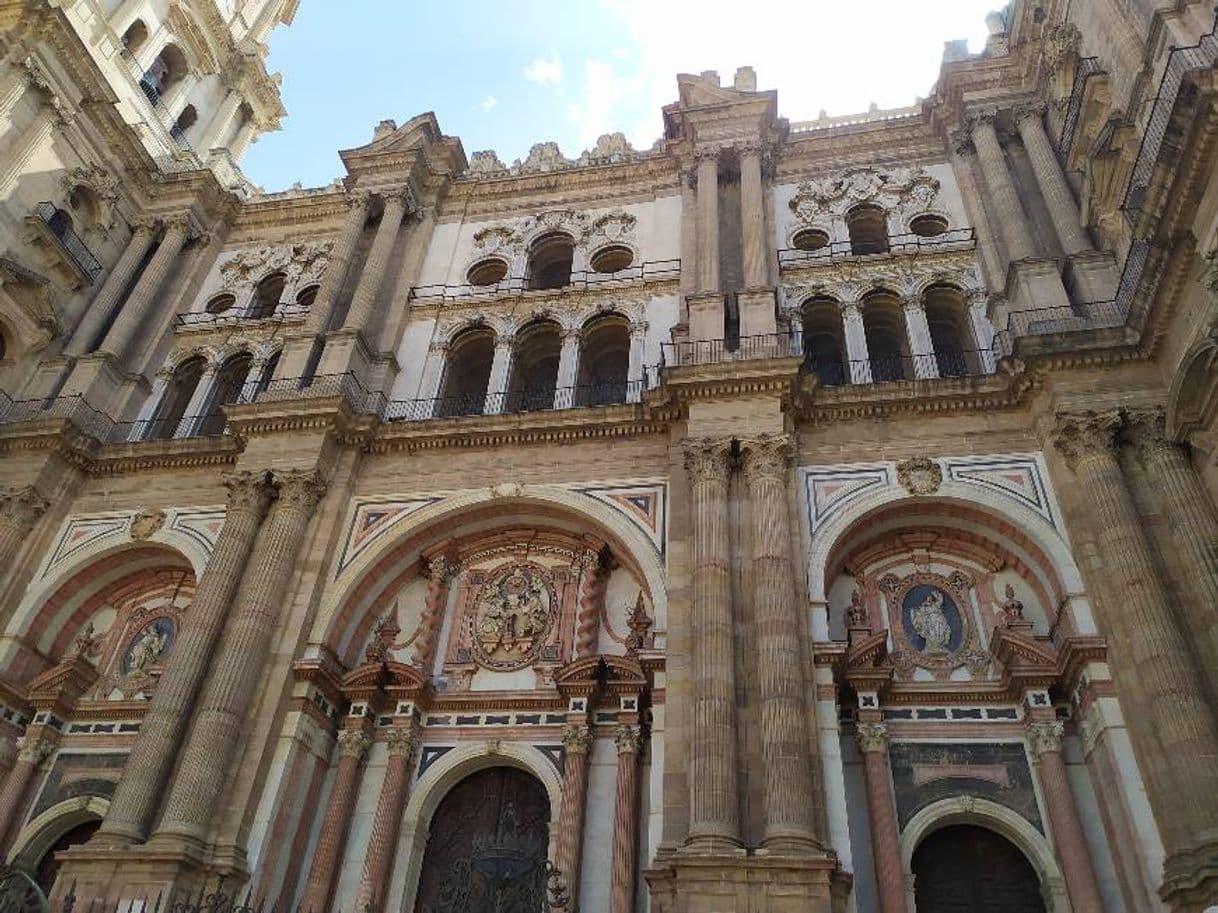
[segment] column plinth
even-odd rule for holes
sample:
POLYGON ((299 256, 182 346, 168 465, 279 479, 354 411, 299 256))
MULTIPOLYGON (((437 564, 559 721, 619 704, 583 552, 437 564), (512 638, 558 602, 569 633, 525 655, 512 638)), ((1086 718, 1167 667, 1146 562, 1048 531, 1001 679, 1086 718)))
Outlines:
POLYGON ((856 739, 864 760, 864 772, 868 816, 871 834, 873 859, 880 903, 880 913, 907 913, 905 878, 900 849, 899 828, 896 817, 888 753, 888 730, 882 722, 859 722, 856 728, 856 739))
POLYGON ((419 744, 418 736, 409 728, 400 727, 387 730, 388 760, 365 855, 365 859, 354 909, 374 913, 386 908, 386 895, 397 843, 401 818, 409 793, 410 777, 419 744))

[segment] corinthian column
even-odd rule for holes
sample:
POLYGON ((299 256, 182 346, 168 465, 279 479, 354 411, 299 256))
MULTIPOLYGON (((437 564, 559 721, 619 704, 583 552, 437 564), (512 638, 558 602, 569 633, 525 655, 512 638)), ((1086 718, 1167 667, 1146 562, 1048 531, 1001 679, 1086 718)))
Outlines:
POLYGON ((239 742, 236 736, 249 710, 305 532, 326 486, 314 471, 289 470, 273 474, 279 497, 256 543, 250 565, 202 693, 193 726, 156 835, 202 841, 217 807, 239 742))
POLYGON ((873 859, 880 903, 880 913, 907 913, 904 870, 901 858, 898 823, 896 817, 888 754, 888 730, 881 722, 859 722, 856 727, 856 739, 864 760, 864 774, 873 859))
POLYGON ((431 677, 449 595, 449 585, 453 569, 447 557, 440 555, 428 559, 428 585, 415 642, 412 664, 427 676, 431 677))
POLYGON ((65 353, 77 357, 89 353, 119 304, 121 297, 152 244, 156 228, 156 221, 143 218, 135 223, 132 234, 123 252, 73 332, 70 342, 65 348, 65 353))
POLYGON ((747 144, 740 150, 740 180, 744 289, 759 289, 769 285, 767 268, 768 246, 766 239, 766 224, 762 175, 762 148, 760 144, 747 144))
POLYGON ((1042 107, 1028 106, 1017 112, 1017 126, 1030 160, 1036 180, 1050 214, 1055 233, 1067 256, 1093 249, 1080 220, 1079 210, 1045 131, 1042 120, 1042 107))
POLYGON ((718 164, 718 150, 704 150, 695 154, 697 165, 697 218, 696 223, 698 292, 703 293, 717 293, 720 288, 719 263, 718 164))
POLYGON ((737 780, 733 615, 730 594, 727 496, 731 453, 730 440, 686 440, 685 445, 685 467, 692 490, 692 518, 694 546, 691 679, 693 708, 690 768, 690 820, 688 846, 690 850, 712 852, 740 846, 737 780))
POLYGON ((971 127, 971 138, 981 166, 987 190, 994 206, 996 219, 1010 262, 1034 258, 1036 249, 1026 221, 1025 214, 1010 176, 1005 157, 995 129, 993 114, 984 113, 974 117, 971 127))
POLYGON ((409 794, 409 780, 419 743, 417 735, 407 728, 393 728, 386 731, 388 747, 388 761, 368 842, 362 874, 354 909, 375 913, 386 908, 385 897, 395 855, 401 817, 409 794))
POLYGON ((0 193, 7 191, 20 175, 22 169, 30 159, 49 139, 57 124, 66 122, 66 111, 62 109, 58 99, 44 96, 42 104, 29 123, 9 142, 0 149, 0 193))
POLYGON ((598 638, 604 607, 606 577, 600 551, 596 549, 590 549, 581 556, 581 576, 579 594, 579 606, 574 650, 575 658, 587 658, 597 654, 598 638))
POLYGON ((229 492, 224 522, 212 553, 200 579, 193 602, 175 642, 173 652, 144 715, 138 738, 128 757, 105 818, 93 842, 100 845, 123 846, 143 839, 162 799, 167 774, 181 740, 189 725, 191 711, 242 576, 260 525, 273 492, 265 473, 239 472, 224 479, 229 492))
POLYGON ((1077 476, 1091 515, 1103 573, 1109 582, 1108 598, 1120 602, 1097 601, 1097 618, 1106 637, 1118 687, 1137 711, 1128 715, 1128 727, 1168 856, 1164 869, 1170 873, 1176 857, 1184 858, 1200 842, 1213 840, 1218 811, 1218 723, 1203 697, 1203 687, 1190 659, 1187 643, 1178 629, 1134 504, 1123 479, 1115 451, 1115 434, 1122 422, 1118 413, 1089 413, 1059 416, 1054 442, 1077 476))
POLYGON ((14 573, 17 554, 38 519, 49 507, 49 502, 32 486, 0 488, 0 568, 5 568, 9 574, 14 573))
POLYGON ((1058 721, 1030 722, 1027 735, 1028 745, 1036 766, 1060 864, 1070 898, 1073 913, 1103 913, 1103 906, 1082 827, 1067 775, 1062 753, 1063 724, 1058 721))
POLYGON ((796 609, 793 584, 795 577, 789 557, 790 530, 787 500, 788 465, 792 454, 792 442, 788 435, 775 435, 742 440, 743 473, 748 487, 753 547, 753 599, 761 705, 761 726, 764 781, 765 828, 763 846, 774 851, 807 852, 815 848, 815 815, 816 787, 810 772, 815 761, 810 757, 801 658, 800 623, 796 609))
POLYGON ((363 760, 371 740, 363 730, 343 730, 338 734, 337 743, 340 756, 331 793, 310 868, 302 905, 302 909, 316 913, 326 913, 329 907, 338 868, 346 842, 352 813, 355 807, 363 760))
POLYGON ((350 206, 342 229, 330 253, 320 287, 310 310, 306 325, 311 333, 323 333, 328 329, 335 305, 346 280, 352 255, 366 225, 371 195, 367 190, 356 190, 348 196, 350 206))
POLYGON ((383 194, 384 202, 383 214, 352 300, 351 309, 343 326, 363 332, 368 341, 375 337, 379 322, 375 317, 375 308, 389 260, 410 201, 410 194, 405 188, 383 194))
POLYGON ((164 234, 158 247, 108 332, 100 348, 121 360, 127 354, 148 314, 159 299, 159 295, 170 270, 179 256, 189 236, 191 220, 188 214, 181 214, 167 220, 164 234))
POLYGON ((609 913, 635 913, 635 883, 638 849, 638 772, 641 743, 638 726, 620 725, 615 734, 618 757, 615 802, 609 913))
POLYGON ((7 851, 20 826, 23 814, 30 799, 29 792, 38 770, 56 748, 52 742, 39 738, 21 740, 16 761, 8 774, 0 791, 0 851, 7 851))
POLYGON ((579 897, 579 872, 581 859, 590 753, 594 739, 589 727, 582 723, 568 723, 563 731, 564 760, 562 786, 562 801, 557 830, 557 842, 554 863, 562 876, 571 897, 579 897))

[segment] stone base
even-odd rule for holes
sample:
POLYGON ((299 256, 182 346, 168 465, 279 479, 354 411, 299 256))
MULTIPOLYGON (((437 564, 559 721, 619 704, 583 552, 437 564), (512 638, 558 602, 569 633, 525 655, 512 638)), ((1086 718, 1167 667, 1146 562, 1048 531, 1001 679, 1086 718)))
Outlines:
POLYGON ((144 845, 127 848, 92 847, 88 844, 72 848, 61 855, 62 863, 51 897, 53 910, 70 891, 75 895, 75 910, 87 910, 94 901, 111 908, 118 902, 121 910, 129 901, 147 899, 149 910, 155 905, 157 897, 168 898, 172 895, 213 891, 222 878, 227 892, 234 892, 247 880, 248 874, 242 866, 208 861, 202 847, 175 840, 173 845, 144 845))
POLYGON ((686 298, 689 315, 688 339, 693 342, 708 340, 722 340, 725 336, 725 306, 724 297, 720 292, 692 294, 686 298))
POLYGON ((377 353, 370 348, 362 333, 356 330, 344 330, 329 333, 326 338, 325 349, 316 372, 317 376, 352 374, 368 389, 390 389, 399 369, 397 361, 392 353, 377 353))
POLYGON ((724 913, 728 911, 747 911, 751 913, 844 913, 852 877, 841 870, 836 859, 827 855, 805 858, 775 855, 711 854, 678 852, 656 862, 653 868, 644 873, 648 883, 653 913, 724 913))
POLYGON ((314 346, 317 342, 317 337, 311 333, 302 333, 298 335, 292 335, 285 338, 279 361, 276 368, 276 378, 289 379, 298 378, 304 376, 312 358, 314 346))
POLYGON ((1174 913, 1204 913, 1218 903, 1218 834, 1187 851, 1174 853, 1165 860, 1163 882, 1159 892, 1161 897, 1174 913))
POLYGON ((1051 309, 1070 309, 1070 303, 1056 260, 1037 259, 1012 262, 1008 270, 1005 294, 1011 314, 1030 311, 1045 311, 1051 309))
POLYGON ((1114 255, 1108 252, 1091 251, 1074 255, 1068 260, 1063 279, 1072 300, 1077 303, 1087 303, 1111 301, 1115 299, 1120 277, 1114 255))
POLYGON ((68 357, 63 356, 40 362, 32 376, 23 385, 19 394, 14 393, 12 398, 16 400, 40 400, 56 395, 66 374, 72 369, 73 361, 68 357))
POLYGON ((151 390, 151 386, 142 375, 125 373, 111 354, 104 352, 98 352, 77 358, 67 380, 58 394, 62 397, 80 395, 94 408, 109 415, 119 421, 133 421, 151 390))
POLYGON ((777 333, 776 301, 775 290, 771 288, 744 290, 737 295, 740 322, 739 333, 741 337, 769 336, 777 333))

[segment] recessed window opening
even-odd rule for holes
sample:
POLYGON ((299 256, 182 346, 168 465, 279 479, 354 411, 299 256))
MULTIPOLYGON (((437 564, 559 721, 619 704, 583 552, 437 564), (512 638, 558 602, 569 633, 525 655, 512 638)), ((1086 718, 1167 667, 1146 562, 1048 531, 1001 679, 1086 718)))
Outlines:
POLYGON ((792 244, 795 249, 809 252, 819 250, 828 246, 830 241, 828 233, 820 229, 803 229, 795 234, 792 240, 792 244))
POLYGON ((910 222, 910 230, 918 236, 927 238, 936 237, 947 232, 948 228, 948 221, 942 216, 935 214, 924 214, 916 217, 910 222))
POLYGON ((144 45, 148 37, 148 28, 142 20, 136 19, 125 31, 121 39, 124 50, 133 55, 137 53, 144 45))
POLYGON ((812 298, 804 304, 802 317, 804 360, 806 370, 817 375, 822 385, 833 386, 845 383, 848 375, 844 332, 839 301, 827 296, 812 298))
POLYGON ((203 435, 214 435, 222 433, 227 421, 223 411, 224 406, 239 401, 250 371, 253 359, 250 353, 242 353, 230 357, 218 371, 206 416, 200 425, 199 432, 203 435))
POLYGON ((576 395, 573 400, 576 405, 596 406, 626 402, 629 382, 630 332, 627 322, 619 316, 613 315, 599 318, 589 323, 583 332, 578 371, 576 395))
POLYGON ((483 414, 495 350, 495 335, 487 328, 476 328, 465 331, 454 340, 449 351, 439 398, 433 413, 438 416, 478 415, 483 414))
POLYGON ((146 437, 160 440, 172 438, 181 422, 203 374, 206 363, 202 357, 193 357, 184 362, 176 368, 155 413, 146 437))
POLYGON ((570 284, 574 250, 574 243, 571 237, 563 233, 553 233, 538 239, 531 248, 529 260, 529 288, 534 289, 553 289, 562 288, 570 284))
POLYGON ((923 297, 927 320, 939 375, 944 377, 969 375, 975 368, 976 353, 971 351, 966 341, 970 338, 964 293, 958 288, 950 285, 937 285, 927 289, 923 297))
POLYGON ((561 349, 561 338, 560 327, 552 321, 538 321, 520 331, 515 338, 511 376, 509 384, 506 411, 535 411, 553 408, 561 349))
POLYGON ((906 337, 903 311, 896 296, 889 291, 877 290, 863 297, 862 304, 864 329, 873 381, 880 382, 904 380, 911 376, 910 354, 906 337))
POLYGON ((884 210, 873 204, 861 204, 851 209, 845 216, 850 239, 852 253, 856 255, 867 255, 887 253, 889 249, 886 216, 884 210))
POLYGON ((235 304, 236 300, 234 295, 230 293, 222 293, 215 296, 208 301, 205 306, 205 311, 209 314, 217 315, 225 313, 231 309, 235 304))
POLYGON ((297 294, 295 303, 298 308, 311 308, 315 300, 319 290, 319 285, 312 285, 303 289, 297 294))
POLYGON ((275 272, 260 280, 256 288, 249 316, 255 319, 264 319, 273 316, 280 303, 286 283, 286 275, 280 272, 275 272))
POLYGON ((598 273, 615 273, 628 268, 633 264, 634 254, 630 248, 624 245, 611 245, 597 251, 591 258, 591 268, 598 273))

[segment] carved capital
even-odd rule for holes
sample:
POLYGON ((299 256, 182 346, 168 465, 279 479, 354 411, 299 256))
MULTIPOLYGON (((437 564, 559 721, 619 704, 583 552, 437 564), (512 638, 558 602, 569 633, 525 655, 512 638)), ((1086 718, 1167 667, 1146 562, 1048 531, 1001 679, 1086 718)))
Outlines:
POLYGON ((1060 721, 1043 721, 1031 723, 1028 727, 1027 734, 1027 742, 1034 759, 1046 753, 1062 751, 1064 731, 1064 724, 1060 721))
POLYGON ((41 739, 31 739, 24 736, 17 739, 17 760, 37 767, 43 764, 55 751, 55 746, 49 742, 41 739))
POLYGON ((952 131, 948 138, 952 150, 959 156, 966 157, 975 152, 975 148, 972 142, 971 130, 966 126, 959 129, 952 131))
POLYGON ((751 487, 764 481, 773 481, 785 485, 788 473, 788 468, 793 457, 794 447, 792 436, 784 434, 778 435, 763 435, 755 438, 745 439, 740 442, 744 473, 747 483, 751 487))
POLYGON ((591 749, 593 741, 593 733, 588 725, 580 723, 567 723, 563 730, 562 743, 567 754, 585 754, 591 749))
POLYGON ((1165 413, 1161 409, 1126 411, 1121 438, 1135 448, 1138 457, 1144 462, 1159 455, 1176 451, 1183 452, 1178 444, 1166 438, 1165 425, 1165 413))
POLYGON ((969 111, 965 119, 965 125, 970 134, 975 134, 979 128, 985 128, 996 129, 997 115, 997 111, 992 109, 969 111))
POLYGON ((454 571, 454 568, 449 558, 443 555, 438 555, 429 559, 427 563, 427 575, 429 580, 442 585, 450 579, 454 571))
POLYGON ((358 209, 367 210, 371 202, 372 194, 369 190, 360 188, 350 191, 347 195, 347 199, 349 204, 352 209, 358 209))
POLYGON ((692 484, 715 482, 726 484, 730 470, 732 445, 730 439, 690 439, 683 442, 684 452, 684 465, 692 484))
POLYGON ((623 724, 616 728, 614 738, 619 755, 637 754, 641 747, 641 733, 639 727, 631 725, 623 724))
POLYGON ((194 226, 194 222, 193 218, 189 212, 180 212, 164 216, 162 220, 166 235, 173 233, 181 234, 184 238, 189 237, 194 226))
POLYGON ((281 506, 307 512, 312 510, 325 492, 327 484, 316 470, 280 470, 273 473, 274 482, 278 490, 279 495, 278 499, 281 506))
POLYGON ((408 762, 412 760, 419 746, 418 736, 409 728, 395 727, 386 730, 386 740, 388 748, 388 752, 391 757, 405 757, 408 762))
POLYGON ((889 733, 885 724, 877 722, 859 722, 856 726, 856 740, 860 750, 864 753, 873 752, 886 752, 889 741, 889 733))
POLYGON ((49 506, 48 500, 41 495, 34 486, 0 488, 0 519, 23 530, 29 530, 49 506))
POLYGON ((131 221, 132 236, 148 236, 154 233, 160 227, 160 221, 156 218, 152 216, 141 216, 131 221))
POLYGON ((223 481, 229 493, 227 501, 227 513, 250 512, 260 517, 265 511, 274 494, 274 490, 267 472, 239 471, 226 475, 223 481))
POLYGON ((1017 125, 1022 125, 1026 120, 1040 126, 1046 109, 1044 102, 1039 100, 1030 100, 1015 106, 1012 110, 1013 117, 1017 125))
POLYGON ((1058 414, 1053 435, 1053 444, 1063 455, 1071 468, 1075 468, 1085 459, 1114 455, 1117 434, 1122 424, 1120 413, 1114 410, 1103 412, 1088 412, 1076 414, 1058 414))
POLYGON ((403 214, 412 209, 414 202, 414 194, 408 186, 404 186, 379 191, 386 211, 392 209, 399 209, 403 214))
POLYGON ((367 734, 360 730, 341 730, 337 736, 337 742, 340 755, 346 757, 362 758, 365 753, 372 743, 372 741, 367 734))

